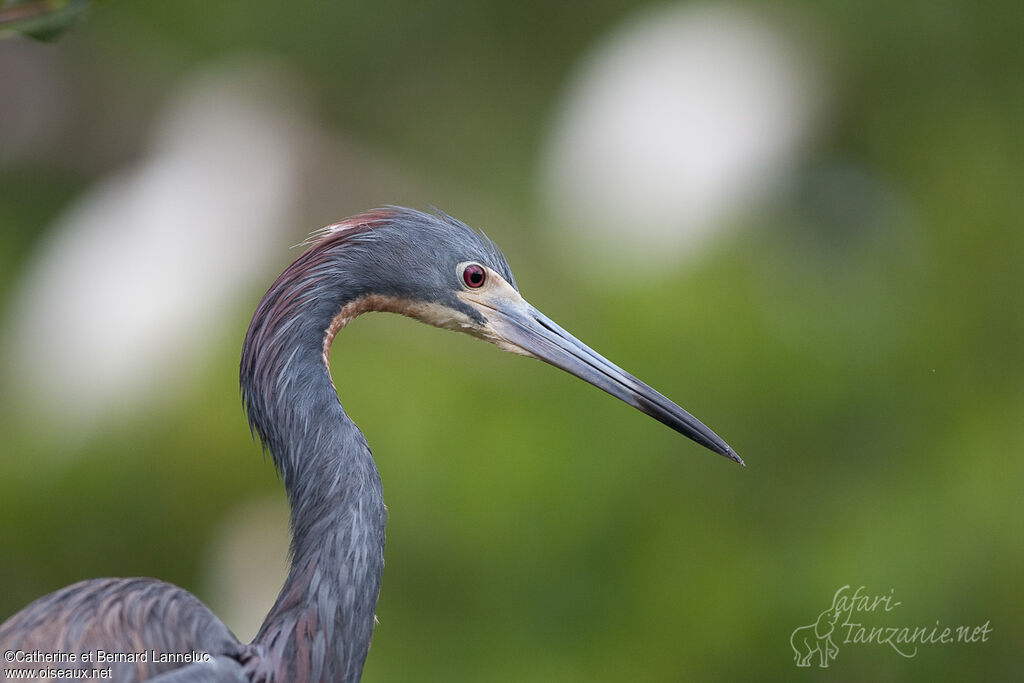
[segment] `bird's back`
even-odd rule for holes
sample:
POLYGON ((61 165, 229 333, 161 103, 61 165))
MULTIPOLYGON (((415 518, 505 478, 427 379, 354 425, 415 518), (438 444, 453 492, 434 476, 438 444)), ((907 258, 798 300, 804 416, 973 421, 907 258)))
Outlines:
POLYGON ((110 578, 83 581, 41 597, 0 625, 0 652, 10 652, 0 666, 10 671, 18 669, 90 670, 111 669, 109 679, 117 681, 145 681, 170 671, 215 658, 227 658, 241 662, 249 652, 216 616, 192 594, 172 584, 150 578, 110 578))

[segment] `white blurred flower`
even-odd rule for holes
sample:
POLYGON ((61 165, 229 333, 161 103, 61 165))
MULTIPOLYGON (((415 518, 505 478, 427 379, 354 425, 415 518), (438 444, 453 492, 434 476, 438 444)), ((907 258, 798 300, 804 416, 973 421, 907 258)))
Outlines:
POLYGON ((288 104, 287 74, 267 62, 248 59, 209 69, 190 81, 171 101, 154 133, 152 152, 135 166, 105 179, 81 197, 55 222, 17 289, 7 329, 9 334, 8 359, 23 384, 23 394, 66 426, 81 429, 125 409, 141 405, 179 387, 203 349, 223 334, 241 301, 277 262, 297 196, 302 117, 288 104))
POLYGON ((818 89, 811 67, 783 33, 755 14, 738 7, 686 5, 654 9, 627 23, 599 45, 579 69, 556 116, 542 160, 542 195, 557 222, 576 229, 576 237, 612 256, 609 260, 628 270, 640 263, 664 265, 700 248, 710 232, 770 193, 785 179, 809 134, 817 107, 818 89))

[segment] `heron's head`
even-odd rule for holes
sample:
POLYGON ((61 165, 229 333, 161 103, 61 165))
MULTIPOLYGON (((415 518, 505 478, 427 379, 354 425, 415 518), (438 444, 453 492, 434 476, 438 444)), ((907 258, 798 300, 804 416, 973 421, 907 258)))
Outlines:
POLYGON ((369 311, 393 311, 441 328, 463 332, 494 344, 504 350, 544 361, 580 378, 658 420, 709 449, 742 464, 740 457, 715 433, 676 404, 598 354, 530 305, 521 295, 503 254, 489 239, 459 221, 440 212, 432 214, 394 207, 361 215, 325 229, 313 247, 324 252, 337 249, 334 267, 345 272, 345 280, 357 288, 348 294, 347 303, 335 317, 325 341, 325 354, 335 332, 357 315, 369 311))

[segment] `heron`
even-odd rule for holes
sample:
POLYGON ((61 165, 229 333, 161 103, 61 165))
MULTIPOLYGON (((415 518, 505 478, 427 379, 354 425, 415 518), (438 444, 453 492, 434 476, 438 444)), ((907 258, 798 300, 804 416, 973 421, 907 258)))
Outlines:
MULTIPOLYGON (((362 213, 315 232, 304 251, 272 284, 258 305, 243 342, 239 384, 251 431, 270 453, 284 484, 290 508, 290 568, 281 591, 252 643, 244 644, 196 597, 175 585, 150 578, 111 578, 82 581, 42 597, 0 624, 0 652, 53 653, 45 666, 62 669, 109 667, 114 680, 176 682, 359 682, 370 647, 384 563, 386 511, 380 477, 366 439, 342 407, 330 374, 329 355, 334 337, 357 316, 370 312, 398 313, 440 328, 467 333, 515 354, 539 359, 574 375, 647 414, 712 451, 743 465, 741 458, 718 435, 686 411, 576 339, 522 298, 505 257, 487 237, 439 210, 429 213, 396 206, 362 213), (54 661, 71 653, 90 653, 91 662, 54 661)), ((3 668, 40 667, 41 663, 0 663, 3 668)))

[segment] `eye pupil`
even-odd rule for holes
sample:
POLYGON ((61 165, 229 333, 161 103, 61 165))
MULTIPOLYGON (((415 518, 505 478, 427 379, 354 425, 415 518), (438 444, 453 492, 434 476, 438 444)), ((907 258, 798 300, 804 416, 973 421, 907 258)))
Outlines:
POLYGON ((480 288, 484 283, 486 277, 484 269, 480 266, 475 264, 467 266, 463 272, 463 278, 466 285, 471 288, 480 288))

